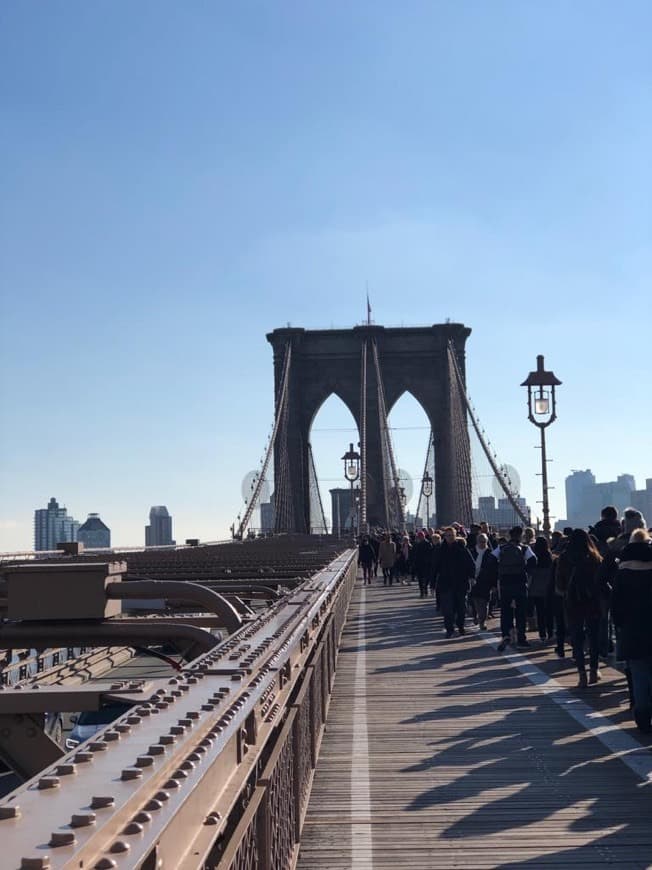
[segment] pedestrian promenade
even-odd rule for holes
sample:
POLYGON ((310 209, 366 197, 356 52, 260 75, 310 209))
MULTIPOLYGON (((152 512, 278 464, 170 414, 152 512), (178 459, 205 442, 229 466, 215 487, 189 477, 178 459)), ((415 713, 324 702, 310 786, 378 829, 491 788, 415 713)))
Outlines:
POLYGON ((446 640, 433 600, 420 601, 415 586, 383 588, 382 582, 365 588, 358 581, 343 634, 334 689, 304 829, 298 866, 302 870, 357 870, 465 868, 652 868, 652 753, 630 720, 624 676, 604 667, 602 684, 579 691, 572 658, 561 659, 535 641, 527 654, 495 651, 499 636, 468 626, 467 635, 446 640))

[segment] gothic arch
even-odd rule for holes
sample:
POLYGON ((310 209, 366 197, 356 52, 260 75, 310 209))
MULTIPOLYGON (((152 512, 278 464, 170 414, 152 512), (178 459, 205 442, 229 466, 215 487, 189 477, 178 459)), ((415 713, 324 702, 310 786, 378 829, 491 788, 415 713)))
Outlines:
MULTIPOLYGON (((286 348, 292 348, 289 389, 289 414, 285 448, 288 452, 296 531, 306 531, 309 527, 308 460, 308 442, 311 424, 319 408, 331 393, 335 393, 350 410, 360 429, 361 417, 361 380, 363 347, 376 343, 387 409, 391 408, 406 390, 411 393, 424 410, 431 423, 437 456, 435 490, 442 523, 470 517, 471 505, 459 503, 461 488, 454 483, 469 472, 460 466, 455 446, 460 437, 468 439, 468 433, 453 432, 450 410, 451 380, 454 376, 449 367, 448 348, 452 341, 463 378, 465 371, 465 344, 471 330, 462 324, 447 323, 428 327, 387 329, 381 326, 366 325, 347 330, 306 330, 298 328, 278 329, 266 336, 274 349, 275 389, 278 397, 286 348)), ((387 514, 382 487, 376 483, 382 479, 382 466, 378 386, 371 354, 368 354, 366 407, 367 429, 367 513, 370 524, 381 523, 387 514)))

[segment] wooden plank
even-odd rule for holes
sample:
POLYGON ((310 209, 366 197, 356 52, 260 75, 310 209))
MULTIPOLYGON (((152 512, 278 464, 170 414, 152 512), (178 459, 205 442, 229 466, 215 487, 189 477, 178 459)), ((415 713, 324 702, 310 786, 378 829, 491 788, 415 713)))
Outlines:
MULTIPOLYGON (((335 684, 301 841, 298 870, 352 869, 352 854, 359 868, 479 868, 652 867, 652 792, 620 759, 483 639, 472 625, 464 636, 446 639, 432 599, 421 600, 413 587, 357 586, 342 636, 335 684), (364 650, 368 765, 353 764, 354 712, 359 657, 364 650), (352 778, 352 769, 368 775, 370 806, 355 796, 365 793, 352 778), (353 849, 352 832, 370 831, 369 847, 353 849), (364 614, 359 602, 366 597, 364 614)), ((576 695, 639 739, 630 721, 624 679, 619 672, 603 668, 604 682, 576 695)), ((571 657, 559 661, 552 649, 535 643, 527 658, 568 689, 577 681, 571 657)), ((641 738, 640 753, 650 752, 645 739, 641 738)))

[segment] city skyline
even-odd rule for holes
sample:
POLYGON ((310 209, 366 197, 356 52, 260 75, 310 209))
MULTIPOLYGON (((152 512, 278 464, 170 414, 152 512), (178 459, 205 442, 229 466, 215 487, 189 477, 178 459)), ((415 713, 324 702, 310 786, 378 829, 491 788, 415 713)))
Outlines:
MULTIPOLYGON (((3 129, 0 146, 0 393, 7 422, 0 431, 0 551, 31 548, 33 508, 59 492, 81 517, 92 507, 105 517, 117 546, 141 542, 144 510, 158 502, 172 507, 177 538, 224 539, 241 508, 240 479, 259 462, 274 415, 272 356, 264 334, 289 322, 310 329, 366 321, 368 291, 374 322, 388 326, 462 322, 473 330, 467 344, 467 384, 483 425, 501 460, 520 470, 523 496, 537 514, 541 488, 537 432, 528 422, 522 382, 541 353, 560 380, 557 420, 548 431, 552 515, 564 516, 564 477, 573 468, 590 468, 599 480, 615 480, 625 463, 639 484, 650 475, 648 460, 652 410, 639 396, 650 364, 648 312, 652 269, 652 115, 651 5, 645 2, 549 4, 448 2, 299 4, 190 6, 171 2, 38 4, 10 0, 0 6, 0 71, 3 129)), ((316 416, 311 437, 321 492, 342 479, 339 457, 355 437, 349 412, 331 397, 316 416)), ((390 414, 399 464, 420 480, 427 447, 428 420, 407 393, 390 414)))

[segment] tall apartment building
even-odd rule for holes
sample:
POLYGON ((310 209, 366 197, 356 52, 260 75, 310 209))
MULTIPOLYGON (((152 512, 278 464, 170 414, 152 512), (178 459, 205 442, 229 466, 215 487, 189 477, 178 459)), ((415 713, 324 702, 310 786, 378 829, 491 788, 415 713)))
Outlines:
POLYGON ((614 505, 620 514, 629 506, 639 507, 635 502, 638 496, 641 501, 646 501, 646 490, 636 492, 634 476, 627 474, 620 474, 615 481, 597 483, 591 470, 573 471, 565 480, 567 520, 561 522, 566 526, 585 528, 599 520, 601 509, 608 505, 614 505))
POLYGON ((111 544, 111 534, 110 530, 101 520, 98 513, 89 513, 87 520, 79 527, 77 539, 79 542, 83 543, 85 548, 92 549, 110 548, 111 544))
POLYGON ((74 542, 78 540, 79 523, 73 518, 68 516, 66 507, 61 507, 55 498, 51 498, 46 508, 34 510, 34 549, 38 551, 54 550, 59 542, 74 542))
POLYGON ((172 518, 169 514, 167 507, 163 505, 152 506, 149 514, 150 524, 145 527, 145 547, 156 546, 174 545, 175 542, 172 537, 172 518))

